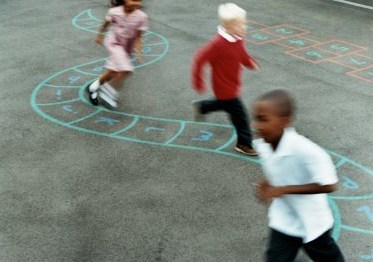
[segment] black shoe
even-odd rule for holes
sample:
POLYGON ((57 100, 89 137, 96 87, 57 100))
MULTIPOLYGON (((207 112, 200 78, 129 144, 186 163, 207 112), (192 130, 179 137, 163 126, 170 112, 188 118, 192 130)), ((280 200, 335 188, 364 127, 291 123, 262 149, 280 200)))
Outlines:
POLYGON ((99 104, 98 99, 98 92, 92 92, 89 90, 89 88, 91 84, 89 84, 85 89, 88 94, 89 98, 90 101, 92 105, 97 106, 99 104), (96 98, 92 97, 92 96, 96 93, 96 98))

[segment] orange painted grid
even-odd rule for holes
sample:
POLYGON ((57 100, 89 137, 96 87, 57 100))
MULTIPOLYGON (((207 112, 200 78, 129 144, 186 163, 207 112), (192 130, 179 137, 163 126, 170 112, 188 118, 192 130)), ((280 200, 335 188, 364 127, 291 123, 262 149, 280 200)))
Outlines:
POLYGON ((337 57, 339 56, 335 54, 321 49, 316 48, 317 45, 313 45, 315 46, 310 46, 306 48, 303 48, 295 50, 290 50, 285 52, 285 54, 293 56, 301 60, 306 61, 313 64, 318 64, 329 60, 337 57), (330 55, 332 55, 331 56, 324 59, 316 60, 308 59, 303 56, 300 56, 296 54, 296 52, 298 53, 303 51, 307 51, 307 50, 311 51, 322 52, 325 54, 330 55))
POLYGON ((283 38, 285 38, 268 32, 265 32, 261 30, 254 30, 256 31, 249 32, 245 40, 248 42, 256 44, 265 44, 273 42, 283 38), (261 36, 267 37, 271 37, 273 39, 265 40, 255 40, 255 38, 248 38, 252 35, 255 35, 253 34, 257 34, 261 36))
POLYGON ((319 45, 321 42, 314 40, 301 36, 294 36, 287 38, 278 40, 273 42, 275 44, 277 44, 290 49, 293 51, 305 48, 319 45), (311 43, 311 44, 303 46, 287 44, 287 43, 292 40, 297 41, 295 40, 303 41, 307 41, 311 43))
POLYGON ((326 42, 322 43, 317 47, 320 49, 322 49, 329 52, 334 53, 338 55, 345 55, 350 54, 361 51, 366 50, 366 48, 361 46, 356 45, 352 43, 340 40, 334 39, 333 39, 326 42), (341 48, 346 48, 350 49, 352 47, 356 49, 354 50, 345 52, 343 51, 339 51, 330 47, 332 45, 330 44, 339 45, 337 44, 342 44, 341 48), (325 47, 325 45, 328 45, 328 48, 325 47))
POLYGON ((334 59, 332 59, 329 61, 343 66, 348 67, 352 69, 360 69, 368 67, 371 65, 373 65, 373 59, 369 57, 360 54, 354 53, 356 54, 350 54, 342 57, 338 57, 334 59))
POLYGON ((368 82, 372 82, 373 84, 373 65, 370 65, 370 66, 363 68, 350 71, 346 73, 348 75, 359 79, 368 82), (366 76, 362 75, 361 74, 361 73, 365 74, 363 73, 367 72, 366 76))
POLYGON ((256 21, 252 20, 248 20, 247 27, 248 25, 248 32, 251 32, 256 31, 262 29, 268 28, 268 26, 262 24, 256 21))
POLYGON ((258 28, 253 30, 248 30, 249 36, 257 33, 264 37, 271 38, 268 40, 263 40, 252 38, 246 38, 245 41, 255 44, 263 44, 272 43, 291 49, 283 53, 297 58, 298 59, 314 64, 319 64, 325 62, 330 62, 355 70, 347 72, 347 75, 369 82, 373 82, 373 72, 368 72, 372 77, 365 77, 358 73, 360 73, 369 70, 373 67, 372 62, 372 58, 359 53, 360 52, 367 50, 367 48, 346 41, 335 39, 328 40, 327 42, 320 42, 316 40, 305 37, 303 36, 310 33, 310 31, 286 24, 282 24, 273 26, 267 26, 256 21, 251 20, 250 22, 258 26, 258 28), (330 56, 325 58, 317 60, 307 59, 306 57, 298 55, 297 52, 304 51, 306 50, 314 51, 330 56), (350 57, 357 57, 362 60, 370 60, 367 67, 354 66, 346 62, 347 58, 354 59, 350 57), (298 30, 298 33, 293 34, 280 33, 272 30, 281 27, 286 27, 298 30), (306 44, 306 46, 296 46, 288 44, 290 39, 301 39, 312 43, 310 44, 306 44), (330 44, 340 45, 338 51, 338 47, 333 49, 330 44), (345 52, 344 48, 349 48, 345 52), (354 49, 350 50, 352 46, 354 49), (324 45, 330 45, 327 47, 324 45))
POLYGON ((268 32, 279 36, 287 38, 310 33, 310 31, 297 27, 286 24, 279 24, 281 25, 272 26, 265 29, 261 30, 262 31, 268 32), (284 29, 289 29, 296 30, 299 32, 292 34, 280 33, 277 29, 276 31, 277 28, 284 29))

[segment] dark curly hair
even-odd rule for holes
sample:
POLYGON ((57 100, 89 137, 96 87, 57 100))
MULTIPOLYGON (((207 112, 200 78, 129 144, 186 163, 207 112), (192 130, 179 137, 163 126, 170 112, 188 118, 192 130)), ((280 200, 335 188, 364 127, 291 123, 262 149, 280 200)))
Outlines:
POLYGON ((124 0, 110 0, 111 6, 114 7, 124 5, 124 0))
POLYGON ((277 111, 277 112, 280 116, 289 117, 293 117, 295 116, 296 106, 294 99, 291 95, 290 93, 285 90, 280 89, 276 89, 264 94, 264 95, 260 96, 256 101, 270 101, 274 103, 276 107, 277 111))

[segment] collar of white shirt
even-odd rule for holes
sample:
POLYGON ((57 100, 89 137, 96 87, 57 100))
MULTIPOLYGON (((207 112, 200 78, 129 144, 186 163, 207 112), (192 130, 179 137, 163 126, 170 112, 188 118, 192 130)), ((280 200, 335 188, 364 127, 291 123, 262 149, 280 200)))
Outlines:
POLYGON ((219 35, 220 35, 225 39, 230 42, 237 42, 238 40, 242 40, 242 38, 238 36, 229 34, 227 33, 225 28, 224 27, 220 25, 221 26, 218 26, 217 30, 219 35))
POLYGON ((293 143, 292 138, 297 135, 297 133, 294 127, 288 127, 284 129, 284 133, 274 154, 280 157, 283 156, 288 156, 292 154, 292 152, 291 147, 293 143))
POLYGON ((295 129, 294 127, 288 127, 284 129, 284 132, 282 136, 276 151, 273 151, 273 150, 272 146, 268 143, 265 142, 262 138, 254 140, 253 143, 254 145, 261 154, 265 157, 272 157, 270 156, 278 157, 289 156, 293 154, 291 148, 291 147, 293 143, 293 138, 298 134, 295 129))

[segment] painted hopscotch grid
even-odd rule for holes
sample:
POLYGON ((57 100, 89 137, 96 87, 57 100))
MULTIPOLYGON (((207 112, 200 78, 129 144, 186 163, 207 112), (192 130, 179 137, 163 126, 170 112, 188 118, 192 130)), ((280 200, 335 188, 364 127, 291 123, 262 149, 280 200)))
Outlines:
MULTIPOLYGON (((44 118, 62 126, 83 132, 112 138, 130 142, 181 149, 194 150, 238 158, 259 164, 259 160, 224 150, 237 140, 232 126, 209 123, 200 123, 175 119, 164 119, 126 113, 111 111, 105 108, 92 106, 87 100, 84 93, 85 86, 95 78, 91 74, 99 73, 100 60, 84 64, 59 71, 46 79, 36 87, 31 96, 31 104, 35 111, 44 118), (47 113, 61 111, 71 116, 72 121, 68 122, 66 116, 56 116, 47 113), (80 108, 76 104, 79 100, 85 106, 80 108), (145 137, 138 137, 141 132, 145 137), (133 133, 137 136, 131 136, 131 129, 133 133), (103 128, 96 128, 100 124, 103 128), (87 76, 91 78, 87 81, 87 76), (168 132, 167 127, 171 127, 168 132), (55 108, 46 111, 49 108, 55 108)), ((373 236, 373 230, 369 227, 363 227, 373 221, 373 211, 370 204, 373 197, 371 192, 372 184, 367 183, 373 175, 373 170, 335 152, 327 150, 332 157, 341 179, 341 190, 329 196, 329 202, 335 218, 335 224, 332 236, 337 240, 346 236, 350 242, 351 238, 350 233, 368 234, 373 236), (349 217, 352 212, 355 216, 349 217)), ((356 75, 369 74, 373 64, 364 63, 361 59, 368 58, 360 54, 350 54, 345 56, 340 56, 332 61, 336 63, 349 63, 348 58, 356 60, 351 72, 356 75)), ((371 251, 367 245, 367 249, 349 255, 350 260, 362 259, 369 260, 373 258, 371 251)))
POLYGON ((299 28, 285 24, 280 24, 282 25, 278 25, 269 27, 268 26, 257 30, 249 31, 247 40, 245 41, 250 42, 256 44, 265 44, 270 43, 290 37, 298 35, 301 35, 309 33, 309 31, 299 28))
POLYGON ((248 29, 247 42, 255 44, 267 44, 269 43, 281 46, 287 49, 284 53, 303 61, 313 64, 317 64, 330 62, 349 69, 351 69, 345 73, 348 76, 353 77, 368 82, 373 82, 373 58, 372 58, 361 53, 367 51, 366 47, 360 46, 353 43, 337 39, 333 39, 323 42, 305 37, 311 32, 307 30, 287 24, 283 24, 272 26, 267 26, 255 21, 250 21, 248 29))

